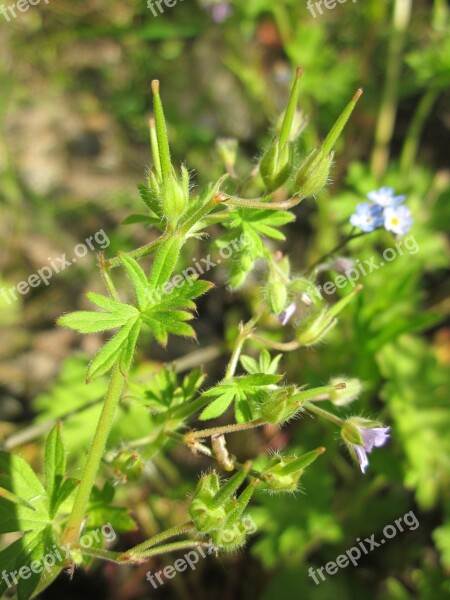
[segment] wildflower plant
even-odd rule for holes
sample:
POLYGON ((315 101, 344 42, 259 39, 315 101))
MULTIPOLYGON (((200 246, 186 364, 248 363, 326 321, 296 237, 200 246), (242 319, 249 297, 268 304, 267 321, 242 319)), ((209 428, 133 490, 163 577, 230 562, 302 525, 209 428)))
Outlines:
MULTIPOLYGON (((109 258, 99 257, 100 272, 107 292, 86 294, 94 308, 61 315, 57 324, 80 334, 111 332, 110 338, 92 360, 85 375, 87 385, 108 374, 109 384, 80 479, 73 478, 67 469, 62 427, 59 423, 48 436, 45 448, 43 484, 24 459, 14 454, 0 452, 0 533, 23 532, 23 536, 0 553, 0 571, 16 572, 19 599, 30 598, 50 584, 63 568, 78 566, 92 558, 136 565, 155 555, 208 544, 210 537, 219 551, 234 551, 245 544, 246 533, 226 542, 222 533, 237 525, 258 488, 275 494, 295 492, 303 475, 326 450, 321 444, 301 455, 289 452, 266 458, 262 468, 232 455, 227 448, 228 435, 268 425, 284 425, 301 414, 322 418, 338 428, 350 452, 365 473, 368 464, 367 453, 387 442, 389 427, 357 417, 342 418, 318 405, 328 399, 337 407, 350 404, 361 394, 362 382, 346 377, 331 380, 328 386, 312 387, 285 381, 279 364, 283 354, 320 344, 337 325, 339 315, 362 289, 361 285, 331 305, 313 305, 307 293, 314 284, 314 267, 307 273, 297 273, 289 258, 273 250, 273 242, 285 240, 281 228, 295 219, 291 210, 306 198, 318 195, 330 179, 335 144, 363 92, 358 89, 323 142, 304 156, 297 156, 295 117, 302 73, 298 68, 280 130, 270 142, 250 180, 261 189, 260 197, 248 199, 234 169, 237 147, 228 140, 220 142, 227 174, 197 193, 193 193, 192 176, 186 165, 175 165, 172 160, 158 81, 153 81, 154 118, 149 122, 153 162, 145 185, 138 186, 147 213, 129 218, 129 222, 143 221, 161 235, 145 245, 109 258), (243 287, 256 263, 267 265, 261 282, 262 294, 254 315, 241 325, 222 379, 204 390, 204 375, 195 368, 181 382, 175 372, 165 368, 149 384, 138 379, 133 361, 143 331, 164 348, 172 335, 196 339, 193 321, 200 296, 214 292, 212 283, 196 275, 179 275, 182 249, 192 241, 203 240, 212 226, 222 226, 221 236, 215 241, 220 249, 238 238, 247 243, 236 245, 228 279, 231 291, 243 287), (213 467, 193 487, 187 509, 188 519, 120 553, 100 545, 84 548, 79 539, 101 510, 111 511, 115 486, 95 487, 104 461, 118 478, 136 480, 143 476, 143 460, 151 461, 170 441, 209 458, 213 467), (135 453, 132 440, 127 448, 119 448, 109 461, 106 448, 114 417, 126 389, 127 396, 147 407, 153 418, 147 446, 135 453), (39 558, 49 547, 69 549, 66 559, 43 572, 27 572, 27 578, 20 576, 20 570, 39 558), (263 330, 268 321, 292 339, 276 343, 263 330), (128 298, 116 288, 113 274, 122 268, 129 284, 128 298), (258 358, 243 353, 249 341, 262 347, 258 358), (227 413, 230 424, 209 423, 227 413), (202 429, 192 428, 195 420, 201 423, 202 429), (147 256, 152 259, 150 268, 145 266, 147 256)), ((400 200, 387 190, 371 194, 372 206, 359 209, 353 223, 365 231, 382 224, 381 213, 385 210, 386 227, 397 233, 389 210, 399 210, 400 200)), ((134 523, 124 507, 112 507, 121 514, 121 523, 134 523)), ((6 582, 0 579, 0 593, 6 590, 6 582)))

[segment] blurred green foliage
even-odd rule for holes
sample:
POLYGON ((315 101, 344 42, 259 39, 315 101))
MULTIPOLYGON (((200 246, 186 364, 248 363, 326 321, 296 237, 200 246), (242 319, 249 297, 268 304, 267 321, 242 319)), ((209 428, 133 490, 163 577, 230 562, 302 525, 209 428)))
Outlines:
MULTIPOLYGON (((259 528, 245 555, 222 559, 227 570, 241 568, 247 582, 228 576, 237 598, 250 580, 260 598, 357 599, 438 600, 450 597, 450 406, 450 333, 448 319, 450 199, 448 162, 450 75, 449 13, 446 1, 415 1, 408 25, 399 30, 393 15, 401 2, 362 1, 342 5, 314 19, 299 0, 232 0, 230 17, 217 24, 205 2, 184 1, 155 19, 143 3, 54 0, 1 27, 2 75, 0 174, 0 232, 3 239, 1 286, 12 285, 46 261, 104 226, 111 240, 110 255, 148 241, 149 233, 140 223, 117 227, 127 214, 141 210, 140 197, 133 187, 150 161, 146 120, 150 111, 149 80, 160 77, 164 88, 165 108, 176 161, 185 160, 197 183, 210 183, 224 171, 212 146, 221 135, 239 139, 238 174, 247 173, 268 142, 267 123, 275 124, 288 95, 294 66, 304 67, 300 106, 307 125, 296 152, 319 142, 359 84, 366 92, 340 145, 331 188, 296 208, 296 223, 284 223, 285 251, 299 275, 349 232, 348 218, 369 191, 385 184, 406 195, 415 220, 412 232, 419 247, 361 279, 364 289, 323 346, 286 355, 282 369, 296 384, 321 385, 343 374, 363 380, 366 389, 356 408, 364 417, 379 415, 393 428, 390 446, 371 457, 370 472, 364 477, 348 463, 331 430, 306 417, 263 439, 250 439, 242 450, 250 455, 272 446, 304 452, 316 445, 318 434, 329 451, 302 478, 302 492, 278 497, 258 492, 250 511, 259 528), (418 530, 400 533, 385 546, 316 587, 307 574, 309 565, 321 567, 354 545, 356 538, 377 533, 411 509, 421 521, 418 530), (385 138, 377 137, 378 128, 392 111, 398 117, 385 138), (41 160, 26 150, 36 144, 41 160), (53 176, 45 180, 45 166, 53 176)), ((84 303, 80 293, 94 278, 96 260, 92 257, 14 304, 1 303, 5 340, 0 377, 5 399, 20 398, 20 414, 0 416, 5 437, 17 427, 3 427, 3 421, 20 423, 35 415, 37 425, 63 418, 69 463, 77 469, 91 439, 106 384, 103 378, 84 386, 85 357, 67 358, 70 348, 66 341, 60 356, 49 354, 56 366, 45 380, 34 380, 22 365, 24 356, 37 361, 32 335, 49 330, 58 315, 84 303)), ((116 417, 109 445, 111 463, 125 441, 135 444, 146 463, 142 488, 133 481, 124 486, 106 460, 103 477, 115 481, 118 500, 136 511, 150 533, 174 521, 184 510, 177 498, 191 490, 198 463, 180 456, 169 442, 161 452, 151 435, 159 418, 133 397, 132 382, 116 417)), ((256 278, 241 293, 203 301, 199 339, 204 346, 234 340, 238 321, 246 317, 261 294, 256 278)), ((391 234, 379 231, 353 241, 344 254, 354 259, 381 262, 383 250, 395 243, 391 234)), ((183 342, 169 346, 167 354, 149 347, 141 351, 145 363, 132 377, 152 379, 161 362, 190 353, 193 347, 183 342)), ((210 598, 227 596, 207 578, 218 566, 207 562, 185 579, 197 594, 205 587, 210 598)), ((97 491, 99 515, 112 498, 110 486, 97 491)), ((207 369, 213 377, 222 367, 216 355, 207 369)), ((184 253, 186 265, 204 249, 184 253)), ((152 387, 149 396, 155 404, 161 390, 152 387)), ((33 443, 23 449, 37 462, 33 443)), ((280 340, 267 323, 268 335, 280 340)), ((226 278, 214 273, 219 285, 226 278)))

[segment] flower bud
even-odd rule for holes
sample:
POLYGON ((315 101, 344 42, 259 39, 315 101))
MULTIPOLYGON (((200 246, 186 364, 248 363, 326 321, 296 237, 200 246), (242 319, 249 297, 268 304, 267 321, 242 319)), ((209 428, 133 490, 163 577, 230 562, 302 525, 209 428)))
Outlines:
POLYGON ((334 155, 333 148, 343 129, 363 92, 359 89, 339 117, 321 146, 313 150, 306 158, 300 166, 297 172, 296 179, 297 192, 301 199, 317 194, 326 184, 329 178, 334 155))
POLYGON ((281 146, 279 141, 275 141, 268 149, 261 160, 260 165, 260 173, 264 183, 268 192, 272 192, 282 186, 287 180, 292 172, 294 157, 293 146, 289 143, 281 146))
POLYGON ((294 121, 298 99, 302 72, 302 68, 298 66, 296 73, 288 104, 284 116, 279 137, 274 140, 265 153, 260 163, 260 173, 267 190, 269 193, 281 187, 287 180, 291 174, 293 168, 294 158, 294 151, 292 143, 290 141, 292 134, 294 121))
POLYGON ((306 158, 301 164, 296 175, 296 188, 298 195, 302 198, 316 195, 327 184, 329 177, 331 168, 333 161, 334 153, 332 152, 325 154, 321 148, 315 148, 306 158))
POLYGON ((341 430, 341 435, 344 441, 352 445, 363 445, 363 441, 359 427, 354 423, 350 420, 347 420, 344 424, 341 430))
POLYGON ((163 188, 161 198, 161 204, 164 215, 170 223, 175 223, 185 211, 187 205, 189 192, 186 193, 184 182, 183 183, 178 181, 173 171, 171 171, 163 185, 163 188))
POLYGON ((220 488, 219 478, 217 473, 213 472, 202 476, 200 479, 190 505, 189 510, 190 516, 196 527, 197 531, 204 533, 208 533, 223 526, 226 521, 226 512, 223 506, 213 507, 212 502, 220 488))
POLYGON ((226 552, 233 552, 245 545, 248 532, 237 524, 232 527, 228 527, 216 530, 211 532, 211 539, 215 547, 220 550, 226 552))
POLYGON ((307 317, 301 322, 299 327, 296 332, 296 340, 303 346, 313 346, 321 341, 337 323, 337 319, 329 314, 329 310, 326 308, 321 308, 319 309, 313 309, 307 317))
POLYGON ((295 386, 291 386, 289 387, 283 388, 273 393, 267 395, 260 407, 261 418, 265 421, 272 424, 282 424, 290 419, 299 411, 299 407, 290 401, 296 390, 295 386))
POLYGON ((349 379, 340 377, 338 378, 332 378, 329 384, 335 386, 341 382, 345 384, 345 387, 335 387, 329 396, 330 401, 336 406, 345 406, 351 403, 359 397, 363 389, 363 384, 359 379, 353 378, 349 379))
POLYGON ((267 303, 270 309, 274 314, 278 314, 282 312, 286 305, 288 297, 287 289, 285 285, 281 282, 276 280, 269 280, 265 287, 265 295, 267 303))
POLYGON ((325 448, 320 447, 300 457, 284 457, 277 454, 273 456, 267 467, 263 470, 261 474, 266 485, 266 490, 274 492, 293 492, 297 489, 299 480, 305 468, 315 461, 319 456, 325 452, 325 448))
POLYGON ((325 307, 311 310, 310 314, 301 322, 296 334, 296 339, 301 345, 310 346, 317 344, 326 336, 337 323, 336 317, 362 288, 362 285, 358 285, 350 294, 340 299, 337 303, 330 307, 325 307))

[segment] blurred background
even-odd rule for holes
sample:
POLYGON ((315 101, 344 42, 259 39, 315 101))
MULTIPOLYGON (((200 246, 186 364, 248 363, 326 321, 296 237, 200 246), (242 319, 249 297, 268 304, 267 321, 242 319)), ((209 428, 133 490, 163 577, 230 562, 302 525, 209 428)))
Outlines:
MULTIPOLYGON (((365 477, 349 462, 332 428, 310 419, 234 439, 233 453, 250 458, 271 448, 309 449, 323 444, 329 450, 302 478, 302 489, 294 496, 258 494, 249 511, 259 528, 243 552, 202 560, 195 571, 179 575, 154 592, 144 573, 173 563, 174 556, 155 559, 139 569, 94 563, 87 573, 62 574, 41 598, 172 598, 221 599, 251 597, 266 600, 300 597, 314 600, 370 598, 400 600, 450 598, 450 326, 449 322, 450 134, 450 10, 446 0, 351 0, 313 15, 304 0, 181 0, 156 17, 144 0, 106 2, 102 0, 43 0, 25 12, 0 14, 1 131, 0 150, 0 322, 0 443, 40 465, 42 434, 54 418, 63 418, 73 472, 77 473, 94 426, 105 381, 84 385, 85 365, 102 342, 99 336, 78 337, 53 325, 63 312, 86 307, 85 290, 101 291, 94 250, 24 295, 6 291, 20 282, 102 230, 110 241, 107 256, 144 244, 155 234, 141 224, 121 224, 129 214, 143 212, 136 184, 144 182, 150 157, 148 123, 151 112, 150 80, 159 78, 174 158, 187 163, 198 187, 216 179, 225 171, 216 148, 217 138, 234 138, 240 143, 236 171, 243 176, 252 169, 285 105, 296 65, 304 67, 299 107, 306 124, 298 151, 320 142, 354 92, 361 85, 365 92, 338 146, 332 185, 315 201, 307 200, 295 209, 296 221, 285 227, 287 241, 280 245, 300 273, 337 244, 355 207, 369 191, 387 184, 406 196, 415 221, 412 232, 421 250, 413 255, 407 253, 364 279, 365 291, 347 311, 325 345, 289 354, 283 364, 287 379, 299 384, 322 385, 332 376, 358 377, 365 382, 365 391, 354 411, 365 416, 379 416, 392 427, 392 441, 372 456, 370 470, 365 477), (308 567, 321 567, 354 545, 356 539, 375 534, 411 509, 421 524, 413 531, 406 531, 365 557, 357 568, 346 567, 317 587, 308 575, 308 567)), ((220 288, 201 301, 197 345, 179 339, 164 351, 149 343, 141 346, 139 360, 147 372, 176 359, 179 372, 202 364, 211 380, 220 378, 240 319, 248 318, 260 294, 255 276, 240 293, 226 293, 226 267, 210 275, 220 288)), ((181 449, 168 447, 138 481, 115 482, 116 503, 127 507, 147 535, 184 519, 186 499, 201 469, 210 466, 181 449)), ((111 448, 146 435, 152 423, 145 414, 137 426, 135 408, 124 403, 111 438, 111 448)), ((396 243, 391 234, 381 231, 354 241, 345 254, 364 261, 396 243)), ((113 526, 122 533, 117 549, 140 542, 133 522, 120 512, 113 526)), ((206 250, 190 248, 186 263, 206 250)))

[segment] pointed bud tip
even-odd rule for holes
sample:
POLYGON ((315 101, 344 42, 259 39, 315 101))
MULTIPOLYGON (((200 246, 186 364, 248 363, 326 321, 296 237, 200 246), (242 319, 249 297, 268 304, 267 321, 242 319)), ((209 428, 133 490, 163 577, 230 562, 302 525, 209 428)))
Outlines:
POLYGON ((316 453, 319 455, 321 455, 325 453, 326 452, 326 448, 324 447, 320 447, 316 449, 316 453))
POLYGON ((358 284, 355 289, 354 292, 356 293, 360 292, 363 288, 364 286, 362 284, 358 284))
POLYGON ((150 128, 154 129, 155 127, 155 120, 154 116, 150 116, 149 119, 149 124, 150 128))
POLYGON ((354 101, 358 101, 361 96, 362 96, 364 92, 363 88, 358 88, 354 96, 354 101))
POLYGON ((301 66, 297 66, 296 71, 296 78, 299 79, 300 79, 303 73, 303 67, 301 66))
POLYGON ((151 87, 153 94, 158 94, 159 92, 159 84, 160 84, 159 80, 156 79, 151 81, 151 87))

